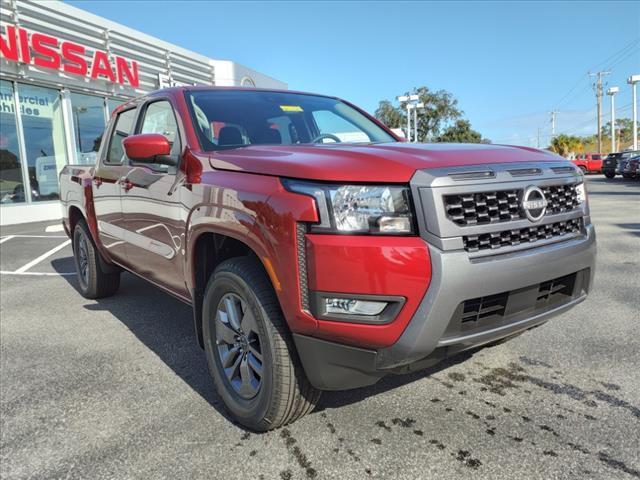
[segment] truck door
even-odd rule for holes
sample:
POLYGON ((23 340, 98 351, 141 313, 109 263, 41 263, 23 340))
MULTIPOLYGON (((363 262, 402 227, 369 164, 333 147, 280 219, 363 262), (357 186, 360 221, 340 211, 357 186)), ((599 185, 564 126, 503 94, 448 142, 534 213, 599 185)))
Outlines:
POLYGON ((122 142, 126 137, 132 133, 136 116, 136 107, 119 112, 110 131, 103 141, 108 142, 103 147, 100 158, 95 170, 92 189, 94 206, 98 228, 98 233, 100 241, 112 259, 124 265, 128 264, 126 256, 124 237, 124 221, 121 202, 122 182, 129 169, 128 160, 125 154, 122 142))
POLYGON ((167 137, 172 147, 170 155, 175 161, 175 166, 148 164, 130 165, 123 188, 122 205, 127 238, 126 246, 128 258, 133 269, 147 279, 168 289, 180 297, 188 298, 188 291, 185 284, 183 272, 183 250, 185 242, 185 226, 189 210, 180 201, 180 187, 184 174, 177 169, 182 149, 181 137, 175 113, 169 99, 151 100, 142 109, 137 133, 158 133, 167 137))

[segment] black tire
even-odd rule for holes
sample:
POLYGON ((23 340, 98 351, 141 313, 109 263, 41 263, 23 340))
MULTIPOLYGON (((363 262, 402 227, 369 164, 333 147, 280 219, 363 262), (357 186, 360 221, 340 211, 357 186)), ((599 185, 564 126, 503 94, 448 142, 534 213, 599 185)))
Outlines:
POLYGON ((614 178, 616 174, 615 173, 614 171, 605 171, 604 174, 606 178, 610 179, 614 178))
POLYGON ((107 297, 115 294, 119 287, 120 281, 120 271, 106 271, 103 267, 104 263, 94 243, 85 220, 79 220, 76 225, 73 234, 73 247, 74 257, 80 293, 86 298, 91 299, 95 299, 107 297))
POLYGON ((587 168, 584 166, 579 166, 580 170, 582 171, 583 175, 586 175, 588 172, 587 168))
POLYGON ((227 259, 219 265, 210 279, 206 288, 203 306, 203 333, 207 362, 217 390, 227 409, 238 422, 254 431, 266 431, 288 424, 309 413, 318 402, 321 392, 313 387, 307 379, 294 346, 290 333, 271 283, 258 259, 252 256, 227 259), (236 343, 227 342, 225 336, 231 334, 236 343), (251 380, 245 383, 244 372, 251 380), (255 369, 253 364, 260 364, 261 368, 255 369), (225 373, 223 362, 228 365, 225 373))
POLYGON ((624 179, 631 179, 634 177, 630 174, 624 173, 622 175, 624 179))

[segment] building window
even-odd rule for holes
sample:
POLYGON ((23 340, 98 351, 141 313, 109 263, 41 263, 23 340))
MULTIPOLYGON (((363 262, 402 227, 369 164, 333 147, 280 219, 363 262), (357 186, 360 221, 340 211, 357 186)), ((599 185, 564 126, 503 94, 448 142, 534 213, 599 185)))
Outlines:
POLYGON ((60 171, 67 162, 61 96, 58 90, 22 84, 18 84, 18 89, 21 121, 23 129, 26 152, 26 160, 33 201, 42 201, 58 199, 58 176, 60 171))
POLYGON ((70 95, 72 110, 72 114, 74 126, 75 144, 79 164, 95 164, 105 126, 105 99, 101 97, 72 93, 70 95))
POLYGON ((114 110, 119 106, 125 102, 123 101, 112 99, 107 99, 108 115, 110 116, 112 115, 114 110))
POLYGON ((17 131, 14 100, 13 93, 13 87, 11 83, 7 81, 0 81, 0 203, 5 204, 25 202, 25 195, 23 181, 23 176, 19 152, 19 141, 17 131))

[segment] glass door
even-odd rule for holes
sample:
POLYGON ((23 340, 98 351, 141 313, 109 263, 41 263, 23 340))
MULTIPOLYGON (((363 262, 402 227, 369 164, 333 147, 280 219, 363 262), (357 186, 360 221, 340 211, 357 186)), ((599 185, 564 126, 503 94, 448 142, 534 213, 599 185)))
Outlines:
POLYGON ((95 164, 100 146, 105 127, 105 99, 101 97, 81 94, 71 92, 70 94, 72 115, 74 127, 74 137, 76 153, 76 157, 79 164, 95 164))
POLYGON ((62 99, 59 91, 42 87, 23 84, 18 84, 19 108, 26 152, 26 161, 32 197, 32 201, 39 201, 54 200, 59 198, 58 174, 67 162, 67 156, 65 145, 64 124, 62 110, 62 99))

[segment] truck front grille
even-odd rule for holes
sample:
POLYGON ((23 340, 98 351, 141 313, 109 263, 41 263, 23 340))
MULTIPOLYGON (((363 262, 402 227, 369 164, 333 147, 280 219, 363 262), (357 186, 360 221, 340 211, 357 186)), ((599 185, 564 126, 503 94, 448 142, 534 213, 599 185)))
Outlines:
MULTIPOLYGON (((480 225, 511 221, 526 218, 520 207, 523 189, 513 189, 511 190, 501 190, 466 194, 444 195, 444 199, 446 215, 451 221, 461 226, 480 225)), ((566 184, 562 185, 540 187, 548 203, 546 214, 557 214, 572 211, 579 206, 576 184, 566 184)))
POLYGON ((581 231, 582 225, 582 219, 578 218, 547 224, 515 229, 505 230, 483 234, 475 235, 463 236, 463 241, 464 249, 469 252, 476 252, 482 250, 498 249, 502 247, 515 246, 525 243, 532 243, 542 240, 549 239, 571 233, 577 233, 581 231))

